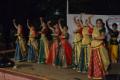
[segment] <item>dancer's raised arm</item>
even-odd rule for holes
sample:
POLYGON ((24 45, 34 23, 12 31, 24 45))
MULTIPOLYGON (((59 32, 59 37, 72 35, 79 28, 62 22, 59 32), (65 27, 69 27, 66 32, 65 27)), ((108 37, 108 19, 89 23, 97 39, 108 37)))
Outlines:
POLYGON ((77 28, 79 27, 83 27, 83 25, 81 17, 79 17, 81 18, 76 20, 77 17, 76 16, 73 18, 74 22, 75 23, 77 28))
POLYGON ((91 27, 93 27, 93 25, 91 21, 91 20, 93 17, 93 15, 92 15, 88 17, 88 25, 91 27))
POLYGON ((30 29, 29 20, 27 18, 27 25, 28 29, 30 29))
POLYGON ((44 24, 43 17, 40 17, 40 22, 42 26, 43 22, 44 24))
POLYGON ((58 22, 59 27, 61 31, 62 33, 63 31, 63 29, 61 23, 61 19, 59 19, 58 22))
POLYGON ((49 21, 48 20, 47 25, 51 31, 52 30, 54 33, 54 29, 55 28, 51 27, 51 21, 49 21))
POLYGON ((107 19, 106 22, 106 26, 109 32, 113 30, 109 27, 108 23, 109 19, 107 19))
POLYGON ((13 19, 13 24, 16 29, 17 29, 17 25, 15 21, 17 20, 13 19))

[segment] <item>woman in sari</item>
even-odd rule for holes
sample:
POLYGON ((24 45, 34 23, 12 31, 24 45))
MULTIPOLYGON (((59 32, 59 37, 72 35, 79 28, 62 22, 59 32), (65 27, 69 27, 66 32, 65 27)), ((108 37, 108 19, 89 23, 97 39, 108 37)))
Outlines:
POLYGON ((23 26, 20 24, 16 25, 15 20, 14 18, 13 23, 14 26, 17 30, 17 34, 14 36, 17 36, 16 45, 15 58, 16 61, 21 61, 26 59, 27 52, 26 43, 26 42, 23 35, 23 26))
POLYGON ((28 47, 28 62, 36 62, 38 58, 38 43, 37 38, 36 40, 37 34, 35 28, 32 24, 31 27, 28 23, 28 19, 27 21, 27 25, 30 31, 29 34, 28 47))
POLYGON ((92 37, 93 39, 91 43, 91 48, 90 61, 88 65, 88 70, 89 68, 88 73, 88 77, 89 79, 93 79, 102 80, 105 75, 110 62, 109 61, 108 53, 106 48, 105 45, 104 41, 105 37, 105 28, 104 28, 102 19, 97 19, 96 21, 96 25, 93 30, 92 37))

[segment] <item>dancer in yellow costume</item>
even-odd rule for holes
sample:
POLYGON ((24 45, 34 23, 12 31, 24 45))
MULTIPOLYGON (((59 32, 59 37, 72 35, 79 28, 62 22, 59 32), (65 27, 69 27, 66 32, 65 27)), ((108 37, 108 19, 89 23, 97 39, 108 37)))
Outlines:
POLYGON ((91 80, 93 79, 98 80, 103 80, 104 75, 105 76, 107 69, 109 65, 109 59, 107 49, 106 49, 104 40, 105 38, 105 28, 104 28, 102 19, 97 19, 96 22, 96 27, 93 28, 92 38, 93 38, 92 42, 91 43, 91 50, 90 57, 90 61, 88 65, 88 78, 91 80))
POLYGON ((108 20, 107 19, 106 24, 107 28, 111 37, 110 40, 109 50, 110 54, 110 58, 112 63, 117 63, 118 59, 118 43, 117 38, 118 40, 119 31, 117 30, 117 26, 119 26, 115 23, 112 24, 112 29, 110 28, 108 24, 108 20))
POLYGON ((74 17, 74 22, 76 25, 76 32, 75 30, 74 35, 73 48, 73 69, 77 69, 78 70, 79 69, 79 65, 80 61, 79 62, 80 58, 81 47, 82 35, 82 21, 80 19, 76 19, 76 17, 74 17))
POLYGON ((91 37, 92 32, 93 28, 91 22, 91 20, 92 16, 89 16, 85 23, 85 26, 83 27, 82 34, 83 38, 82 39, 81 50, 80 57, 79 70, 81 72, 87 72, 88 70, 88 64, 90 51, 91 37))
POLYGON ((37 38, 37 33, 34 26, 33 25, 29 25, 29 20, 27 20, 27 25, 29 30, 30 30, 29 34, 28 47, 28 62, 37 62, 38 60, 38 42, 36 38, 37 38))
POLYGON ((20 24, 17 25, 15 21, 15 20, 14 18, 13 23, 14 26, 17 30, 17 34, 14 36, 17 36, 16 45, 15 58, 16 61, 21 61, 26 60, 27 52, 27 47, 26 42, 24 36, 23 26, 20 24))

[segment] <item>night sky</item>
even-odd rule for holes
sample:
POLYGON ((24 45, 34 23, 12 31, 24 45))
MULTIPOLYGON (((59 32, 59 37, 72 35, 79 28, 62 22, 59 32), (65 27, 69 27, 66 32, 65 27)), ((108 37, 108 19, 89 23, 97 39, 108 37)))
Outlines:
POLYGON ((53 14, 53 12, 57 9, 59 9, 64 10, 65 8, 65 0, 56 0, 58 1, 54 0, 4 0, 4 1, 2 0, 0 3, 0 13, 1 11, 0 16, 2 17, 6 17, 4 16, 11 17, 20 17, 25 16, 23 17, 27 16, 25 17, 29 16, 33 16, 34 17, 43 15, 41 16, 43 16, 51 14, 53 14))
MULTIPOLYGON (((10 43, 12 40, 10 35, 11 31, 9 30, 16 30, 13 27, 12 23, 12 19, 15 18, 17 19, 17 23, 21 23, 25 25, 27 17, 28 18, 33 21, 36 20, 38 21, 40 16, 44 16, 48 19, 54 18, 55 17, 54 13, 57 11, 55 10, 59 11, 61 16, 65 18, 66 18, 66 0, 0 0, 0 32, 2 33, 2 37, 4 42, 6 43, 10 43)), ((93 14, 114 14, 112 15, 118 14, 116 15, 120 14, 120 8, 118 0, 69 0, 69 13, 74 14, 81 13, 81 12, 93 14)), ((1 40, 0 42, 2 41, 1 37, 0 40, 1 40)))
MULTIPOLYGON (((34 27, 39 27, 39 17, 42 16, 48 19, 48 20, 53 18, 57 16, 53 14, 57 11, 61 12, 60 13, 60 16, 65 17, 66 11, 66 1, 64 0, 56 0, 58 1, 54 0, 1 0, 0 3, 0 33, 2 33, 2 35, 0 35, 0 43, 5 43, 6 47, 10 47, 10 43, 13 42, 15 42, 15 36, 14 38, 15 30, 15 29, 12 23, 12 19, 14 18, 16 19, 16 23, 20 23, 24 25, 22 26, 25 26, 25 28, 26 28, 26 24, 26 19, 28 19, 36 26, 34 27)), ((29 33, 26 33, 26 37, 28 34, 29 33)), ((26 32, 28 31, 24 31, 26 32)), ((25 29, 26 30, 28 29, 25 29)))
POLYGON ((70 0, 70 11, 69 9, 70 13, 74 13, 72 14, 77 13, 83 12, 93 14, 108 15, 119 15, 120 13, 120 9, 119 0, 70 0))
MULTIPOLYGON (((9 15, 9 17, 13 16, 11 17, 18 16, 34 16, 47 15, 51 14, 57 9, 58 9, 62 12, 64 13, 66 9, 66 0, 1 0, 0 3, 0 17, 5 18, 3 17, 8 17, 9 15)), ((118 0, 69 0, 69 8, 70 6, 69 11, 71 13, 76 13, 80 12, 79 13, 83 11, 84 12, 92 13, 103 14, 115 14, 120 13, 120 8, 118 0)))
MULTIPOLYGON (((17 17, 17 18, 21 18, 36 17, 34 18, 41 16, 52 16, 56 10, 58 10, 62 13, 61 14, 65 15, 66 9, 66 0, 1 0, 0 3, 0 23, 6 22, 4 21, 9 18, 9 19, 17 17)), ((69 0, 69 13, 79 13, 81 12, 98 14, 120 14, 120 8, 118 0, 69 0)))

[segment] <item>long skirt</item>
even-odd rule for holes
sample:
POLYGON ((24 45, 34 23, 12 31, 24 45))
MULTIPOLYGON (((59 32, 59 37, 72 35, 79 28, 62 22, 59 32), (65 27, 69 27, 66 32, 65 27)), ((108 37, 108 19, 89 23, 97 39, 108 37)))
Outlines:
POLYGON ((38 63, 42 63, 40 64, 46 63, 46 62, 48 58, 49 49, 49 45, 47 39, 46 40, 45 36, 41 36, 43 37, 40 39, 39 52, 39 59, 38 63))
POLYGON ((38 55, 38 45, 37 40, 33 40, 35 41, 30 41, 28 44, 28 57, 27 55, 28 59, 28 62, 33 62, 37 61, 38 55))
POLYGON ((15 60, 19 61, 24 60, 26 59, 27 51, 26 44, 25 46, 25 41, 21 39, 22 40, 17 40, 16 43, 16 47, 15 56, 15 60))
POLYGON ((23 59, 20 48, 18 40, 16 43, 16 47, 15 56, 15 60, 19 61, 23 59))
POLYGON ((79 71, 82 72, 87 72, 88 70, 88 65, 90 54, 90 45, 82 45, 81 47, 81 51, 79 61, 79 71))
POLYGON ((61 46, 59 46, 59 52, 57 56, 58 56, 57 59, 59 59, 55 61, 57 61, 61 64, 58 65, 61 65, 68 66, 72 64, 72 48, 68 41, 66 40, 61 40, 61 46))
POLYGON ((110 45, 109 49, 111 62, 113 63, 117 63, 118 61, 118 45, 110 45))
POLYGON ((58 40, 54 40, 53 44, 51 45, 50 50, 48 55, 47 64, 50 64, 55 65, 55 62, 56 56, 58 52, 58 48, 59 44, 58 40))
POLYGON ((91 49, 90 60, 90 62, 88 66, 89 70, 88 71, 88 78, 91 79, 103 79, 103 78, 105 75, 108 68, 110 62, 109 61, 108 53, 107 50, 103 44, 102 44, 97 47, 91 49))
POLYGON ((55 63, 56 66, 60 66, 66 68, 67 66, 67 62, 66 58, 65 51, 64 47, 61 45, 60 44, 58 50, 59 48, 59 52, 56 54, 55 63))
POLYGON ((72 60, 72 64, 73 68, 78 69, 79 68, 80 60, 81 47, 81 41, 77 41, 79 42, 75 42, 73 43, 73 47, 72 60))

